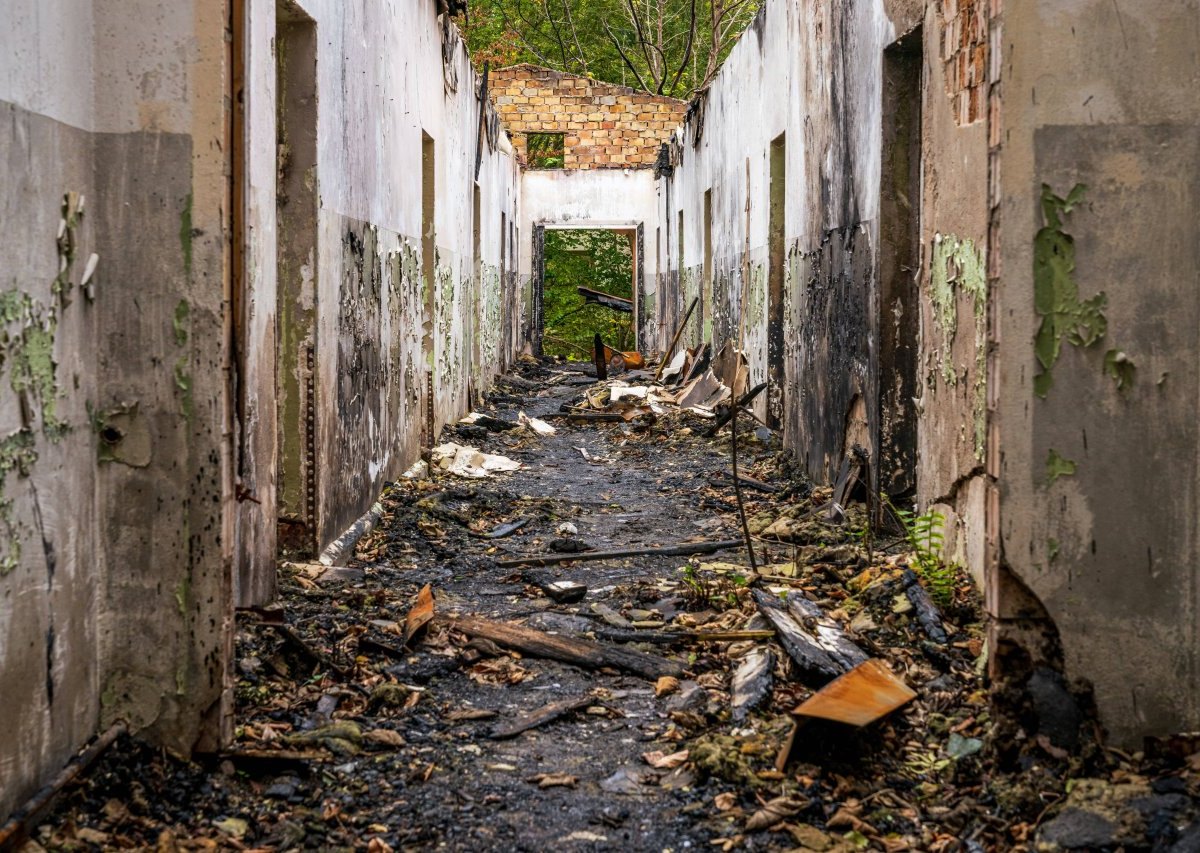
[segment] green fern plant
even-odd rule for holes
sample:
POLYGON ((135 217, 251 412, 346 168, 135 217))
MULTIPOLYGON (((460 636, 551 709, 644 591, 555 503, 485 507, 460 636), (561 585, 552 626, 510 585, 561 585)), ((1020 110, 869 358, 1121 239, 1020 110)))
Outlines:
POLYGON ((956 588, 957 566, 947 561, 944 554, 944 515, 934 510, 919 514, 912 511, 898 508, 888 503, 902 527, 907 543, 913 554, 912 566, 925 582, 934 601, 944 607, 952 603, 956 588))

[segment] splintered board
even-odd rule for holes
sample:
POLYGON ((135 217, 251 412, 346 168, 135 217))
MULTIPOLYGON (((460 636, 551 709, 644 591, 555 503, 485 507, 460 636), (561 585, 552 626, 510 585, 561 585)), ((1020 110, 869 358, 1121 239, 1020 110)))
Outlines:
POLYGON ((864 662, 828 684, 791 712, 796 716, 826 719, 861 727, 885 716, 915 698, 916 694, 881 661, 872 659, 864 662))

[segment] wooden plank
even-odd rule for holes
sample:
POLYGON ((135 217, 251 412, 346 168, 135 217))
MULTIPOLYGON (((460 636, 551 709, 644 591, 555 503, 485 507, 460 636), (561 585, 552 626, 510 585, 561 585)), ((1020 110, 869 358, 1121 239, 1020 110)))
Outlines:
POLYGON ((864 726, 890 713, 915 698, 916 694, 880 660, 870 659, 824 687, 791 712, 800 717, 815 717, 857 726, 864 726))
POLYGON ((778 639, 794 662, 803 670, 830 677, 836 677, 844 672, 845 668, 831 658, 828 652, 796 620, 778 597, 764 590, 754 589, 752 594, 762 613, 772 624, 778 633, 778 639))
POLYGON ((492 730, 489 736, 493 739, 505 739, 513 737, 525 731, 548 723, 589 705, 595 700, 591 693, 581 696, 571 698, 548 704, 505 725, 499 725, 492 730))
POLYGON ((489 640, 503 647, 513 649, 529 656, 551 659, 589 669, 612 667, 654 680, 667 675, 679 677, 682 673, 682 666, 662 658, 627 648, 599 643, 579 638, 554 635, 523 626, 494 621, 474 616, 463 616, 451 619, 451 627, 471 636, 489 640))
POLYGON ((841 667, 842 671, 848 671, 868 660, 868 655, 849 639, 835 621, 831 618, 815 603, 798 593, 787 597, 788 610, 801 626, 809 626, 809 631, 820 646, 827 652, 831 659, 841 667))
POLYGON ((732 677, 732 718, 736 723, 744 720, 748 712, 756 707, 770 694, 772 683, 772 674, 775 658, 769 649, 762 647, 751 650, 743 659, 732 677))

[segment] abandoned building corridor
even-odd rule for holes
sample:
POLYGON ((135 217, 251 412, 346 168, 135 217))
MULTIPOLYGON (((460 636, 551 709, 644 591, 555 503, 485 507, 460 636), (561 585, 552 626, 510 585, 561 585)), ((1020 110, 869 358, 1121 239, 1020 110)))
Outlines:
MULTIPOLYGON (((785 464, 778 438, 742 414, 741 461, 760 577, 755 577, 744 554, 730 467, 729 428, 707 438, 713 421, 681 408, 612 423, 570 418, 563 410, 599 393, 646 386, 644 377, 598 383, 579 368, 526 365, 500 382, 483 417, 445 428, 431 474, 425 465, 385 492, 379 526, 360 542, 347 568, 291 563, 280 574, 280 606, 238 616, 235 742, 204 768, 187 766, 122 739, 64 802, 41 838, 50 847, 75 835, 86 842, 147 845, 213 833, 223 843, 277 849, 373 845, 371 849, 535 850, 564 843, 570 849, 710 849, 709 841, 776 827, 762 842, 824 851, 851 839, 909 838, 915 849, 936 849, 994 806, 971 795, 981 776, 983 634, 978 595, 963 578, 942 590, 945 613, 896 606, 912 583, 895 546, 886 558, 865 539, 866 506, 847 503, 848 518, 828 518, 829 489, 815 489, 785 464), (785 774, 775 768, 790 711, 815 687, 867 655, 886 660, 921 697, 867 734, 810 719, 785 774), (838 664, 773 628, 801 598, 841 637, 838 664), (519 463, 520 469, 469 478, 451 441, 519 463), (952 769, 934 793, 920 793, 950 734, 952 769), (547 556, 548 566, 505 564, 530 554, 547 556), (689 542, 670 556, 652 549, 689 542)), ((1051 781, 1042 771, 1021 780, 1032 796, 1051 781)))
POLYGON ((160 849, 751 849, 1179 853, 1200 849, 1200 106, 1200 0, 256 0, 0 0, 0 395, 0 849, 160 849))

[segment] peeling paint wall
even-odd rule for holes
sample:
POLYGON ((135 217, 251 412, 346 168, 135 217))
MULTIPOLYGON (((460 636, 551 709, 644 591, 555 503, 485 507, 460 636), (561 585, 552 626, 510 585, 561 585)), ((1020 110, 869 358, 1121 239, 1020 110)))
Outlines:
POLYGON ((0 814, 6 814, 62 764, 98 727, 119 718, 168 747, 183 751, 220 740, 229 631, 231 543, 226 353, 227 243, 226 129, 228 90, 226 3, 177 3, 165 8, 148 0, 6 0, 0 15, 12 30, 14 50, 0 56, 0 199, 5 227, 0 235, 0 480, 0 688, 7 723, 0 733, 0 814))
MULTIPOLYGON (((300 512, 316 551, 332 541, 372 505, 387 481, 396 479, 417 457, 432 412, 434 429, 466 412, 472 400, 514 356, 523 333, 503 322, 522 318, 522 292, 516 281, 519 168, 489 104, 481 126, 478 79, 456 29, 438 20, 435 3, 400 0, 352 8, 325 0, 298 0, 286 8, 282 20, 301 20, 314 29, 317 145, 310 181, 318 198, 311 269, 277 266, 276 255, 294 244, 295 236, 283 230, 275 190, 278 127, 276 61, 281 42, 275 0, 249 0, 247 116, 248 137, 249 302, 263 312, 275 311, 279 294, 306 292, 313 318, 309 344, 314 351, 311 372, 298 354, 282 372, 279 390, 266 370, 253 377, 260 429, 256 493, 263 505, 290 517, 297 502, 286 490, 312 488, 311 512, 300 512), (432 138, 435 174, 434 270, 423 269, 422 134, 432 138), (304 381, 312 383, 312 446, 290 439, 307 403, 287 408, 289 389, 304 398, 304 381), (482 146, 478 178, 480 257, 474 258, 473 227, 477 139, 482 146), (269 467, 277 417, 282 475, 274 495, 269 467), (297 471, 303 477, 310 454, 313 483, 293 484, 297 471), (502 214, 510 232, 501 236, 502 214)), ((252 579, 273 571, 276 539, 259 528, 258 538, 242 557, 253 562, 252 579)), ((283 314, 255 329, 248 347, 251 357, 275 353, 274 333, 295 328, 283 314)))
POLYGON ((695 102, 672 147, 673 173, 660 180, 660 215, 666 242, 657 322, 668 336, 693 296, 711 292, 712 304, 696 312, 684 338, 692 346, 711 334, 715 345, 741 341, 751 363, 751 383, 767 380, 772 359, 781 359, 782 388, 755 401, 759 416, 779 405, 786 443, 817 481, 831 478, 848 449, 850 413, 865 402, 871 457, 886 466, 893 458, 907 458, 911 472, 898 480, 875 471, 885 487, 898 483, 897 497, 946 514, 951 554, 983 578, 985 525, 977 490, 986 490, 988 307, 988 145, 986 111, 971 106, 989 91, 975 66, 987 58, 978 40, 984 4, 882 0, 867 2, 771 0, 742 38, 709 90, 695 102), (770 195, 772 148, 778 154, 785 185, 781 306, 771 306, 770 195), (900 91, 883 92, 885 54, 901 44, 917 81, 891 80, 900 91), (782 316, 782 333, 772 355, 767 317, 782 316), (712 236, 711 287, 704 266, 706 229, 712 236), (910 445, 901 453, 880 443, 900 434, 910 445), (919 134, 900 157, 890 146, 909 145, 907 133, 919 134), (912 376, 896 377, 897 365, 909 365, 912 376), (706 191, 712 222, 704 221, 706 191))
MULTIPOLYGON (((772 1, 766 3, 711 85, 694 104, 673 149, 673 174, 662 180, 660 220, 670 225, 663 254, 671 265, 658 306, 667 336, 693 296, 710 290, 704 266, 706 230, 711 232, 711 305, 695 313, 684 338, 692 346, 708 334, 703 317, 709 317, 714 346, 741 342, 750 363, 752 384, 768 379, 768 315, 783 316, 781 392, 770 395, 781 402, 786 441, 816 478, 825 480, 841 462, 846 418, 857 398, 874 399, 874 257, 877 240, 880 54, 896 31, 882 3, 772 1), (774 141, 786 179, 783 210, 782 305, 773 308, 769 292, 771 148, 774 141), (703 221, 706 191, 710 193, 711 225, 703 221)), ((764 417, 769 395, 756 400, 756 412, 764 417)))
POLYGON ((988 596, 1000 633, 1019 629, 1030 615, 1008 591, 1023 586, 1057 627, 1066 676, 1091 684, 1102 723, 1117 744, 1140 749, 1142 735, 1200 729, 1200 634, 1197 627, 1200 496, 1197 452, 1200 399, 1200 230, 1194 213, 1200 204, 1200 103, 1195 96, 1200 54, 1200 3, 1161 0, 1058 3, 1036 0, 1005 0, 1002 19, 1003 122, 994 262, 1002 281, 995 308, 1000 342, 998 404, 1000 492, 997 509, 1000 567, 988 596), (1044 252, 1053 250, 1071 280, 1053 308, 1041 299, 1044 252), (1106 320, 1099 328, 1095 314, 1073 341, 1066 323, 1076 307, 1090 302, 1106 320), (1071 206, 1043 204, 1044 188, 1071 206), (1051 360, 1052 384, 1034 383, 1051 360), (1057 359, 1043 359, 1051 340, 1060 344, 1057 359))

